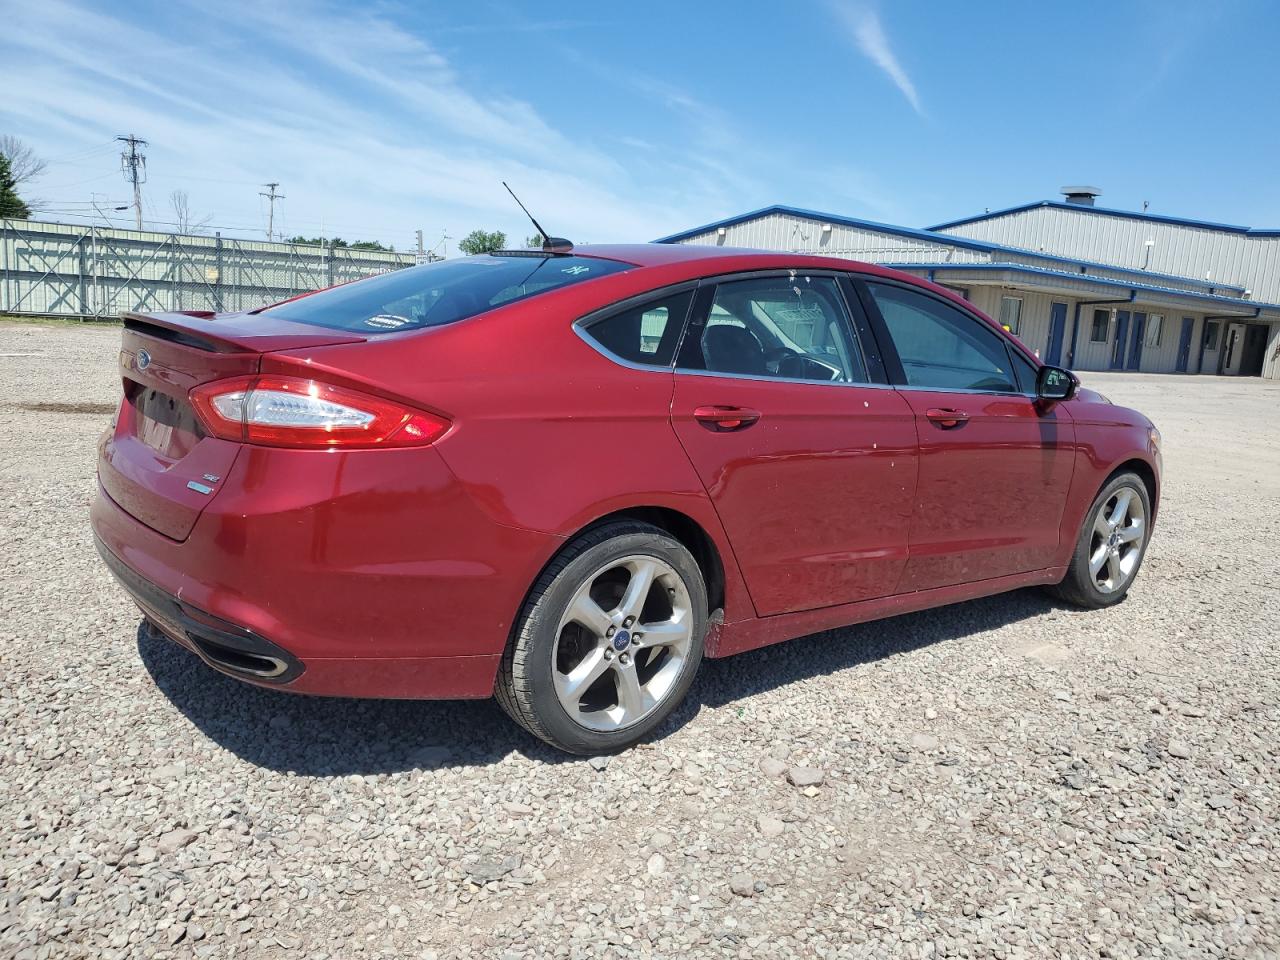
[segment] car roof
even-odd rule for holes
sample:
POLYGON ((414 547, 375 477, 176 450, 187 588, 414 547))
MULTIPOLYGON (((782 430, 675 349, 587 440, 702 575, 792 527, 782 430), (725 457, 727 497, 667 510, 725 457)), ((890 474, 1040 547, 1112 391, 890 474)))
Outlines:
MULTIPOLYGON (((573 249, 574 255, 616 260, 643 267, 662 266, 679 263, 704 262, 709 266, 715 261, 724 261, 739 264, 744 260, 777 262, 783 260, 791 262, 816 264, 828 259, 814 255, 729 247, 683 244, 644 243, 640 244, 591 244, 573 249)), ((860 268, 865 265, 854 261, 843 260, 844 268, 860 268)))

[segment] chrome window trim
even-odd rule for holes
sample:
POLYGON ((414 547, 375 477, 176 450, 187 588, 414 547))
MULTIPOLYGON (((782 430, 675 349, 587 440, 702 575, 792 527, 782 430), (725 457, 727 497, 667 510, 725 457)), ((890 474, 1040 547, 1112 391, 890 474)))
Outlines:
POLYGON ((701 370, 679 367, 675 367, 673 371, 675 374, 753 381, 763 383, 775 383, 798 384, 822 387, 857 388, 866 389, 895 389, 893 385, 887 384, 854 382, 850 381, 827 381, 795 378, 773 377, 763 377, 754 375, 701 370))
MULTIPOLYGON (((666 364, 641 364, 621 357, 608 350, 587 332, 590 327, 634 307, 669 296, 690 292, 696 292, 701 280, 696 279, 683 281, 636 294, 598 308, 580 317, 571 324, 574 333, 597 353, 616 364, 625 368, 643 372, 672 373, 688 321, 688 313, 681 321, 681 329, 671 361, 666 364)), ((694 306, 691 299, 690 310, 694 306)))
POLYGON ((609 351, 590 336, 585 329, 576 322, 572 325, 573 332, 589 347, 604 358, 619 366, 639 372, 669 374, 673 372, 673 365, 650 364, 646 365, 633 362, 618 356, 609 351))

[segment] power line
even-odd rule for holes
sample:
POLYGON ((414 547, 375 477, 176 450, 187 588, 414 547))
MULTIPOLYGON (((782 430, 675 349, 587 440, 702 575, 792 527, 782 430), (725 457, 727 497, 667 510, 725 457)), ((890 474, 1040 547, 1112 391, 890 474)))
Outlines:
POLYGON ((132 183, 134 198, 133 202, 137 230, 142 231, 142 205, 140 185, 146 180, 146 157, 138 152, 138 147, 145 147, 148 143, 131 134, 127 136, 119 136, 114 139, 128 144, 129 150, 121 155, 122 167, 126 180, 132 183))
POLYGON ((285 195, 276 192, 276 188, 280 186, 279 182, 272 182, 264 184, 270 192, 260 192, 259 195, 268 199, 269 203, 269 214, 267 234, 267 240, 273 240, 274 206, 275 200, 280 199, 284 199, 285 195))

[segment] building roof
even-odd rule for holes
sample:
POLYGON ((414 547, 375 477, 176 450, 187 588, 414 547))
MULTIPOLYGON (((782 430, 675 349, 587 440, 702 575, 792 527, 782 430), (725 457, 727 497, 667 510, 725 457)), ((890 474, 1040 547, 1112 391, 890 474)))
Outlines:
POLYGON ((1062 209, 1079 213, 1118 217, 1143 221, 1178 225, 1260 237, 1280 237, 1280 228, 1254 228, 1194 219, 1101 207, 1045 199, 934 225, 928 229, 932 231, 940 231, 959 226, 997 218, 1042 207, 1062 209))
MULTIPOLYGON (((816 221, 866 229, 930 243, 996 254, 1012 255, 1070 267, 1082 272, 1089 269, 1104 270, 1157 280, 1169 280, 1193 285, 1209 291, 1223 290, 1244 294, 1245 288, 1235 284, 1160 273, 1003 245, 956 235, 938 232, 936 228, 924 229, 912 228, 779 204, 770 206, 688 229, 655 240, 656 244, 673 244, 697 235, 774 214, 790 215, 816 221)), ((1084 210, 1097 209, 1071 204, 1057 204, 1065 207, 1084 210)))

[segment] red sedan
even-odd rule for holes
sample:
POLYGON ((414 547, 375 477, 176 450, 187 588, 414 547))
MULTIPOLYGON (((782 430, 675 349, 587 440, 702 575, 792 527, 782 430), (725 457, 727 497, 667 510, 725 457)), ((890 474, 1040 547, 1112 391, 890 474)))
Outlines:
POLYGON ((576 754, 621 749, 650 733, 685 695, 701 662, 822 630, 1037 584, 1072 602, 1097 608, 1121 601, 1137 575, 1156 515, 1161 469, 1159 434, 1147 418, 1082 388, 1070 372, 1042 365, 1015 339, 950 291, 902 273, 835 258, 646 244, 508 252, 418 266, 245 313, 127 314, 119 363, 125 393, 114 426, 102 440, 93 527, 102 556, 157 629, 222 672, 261 685, 310 694, 411 698, 491 697, 535 735, 576 754))

